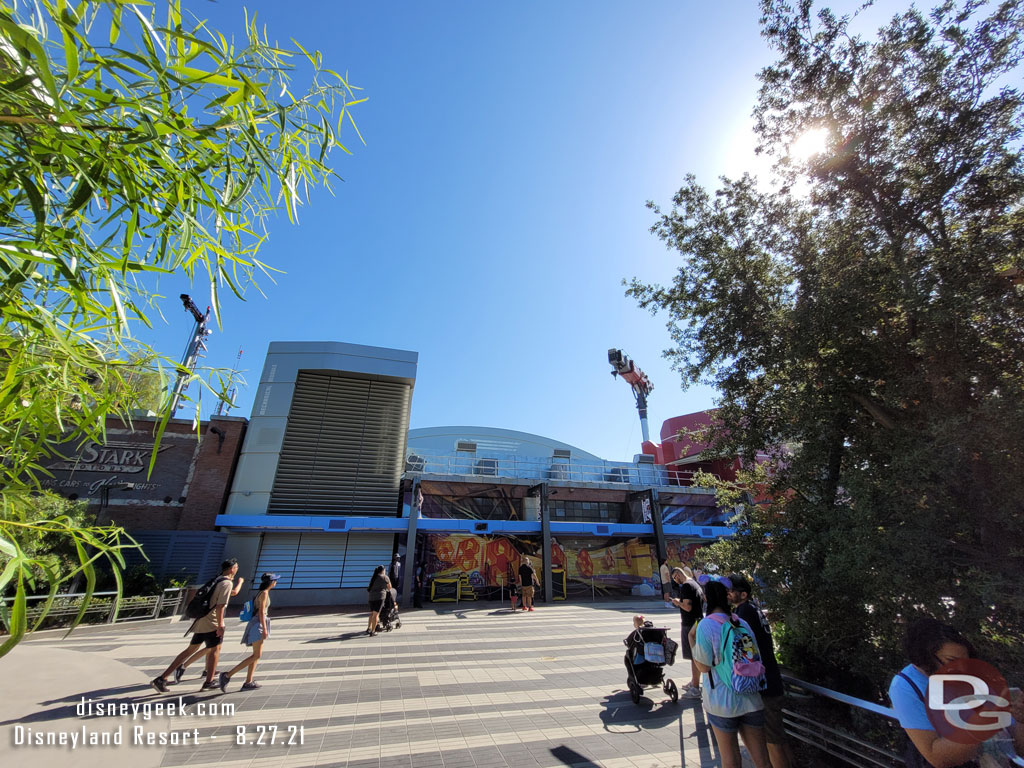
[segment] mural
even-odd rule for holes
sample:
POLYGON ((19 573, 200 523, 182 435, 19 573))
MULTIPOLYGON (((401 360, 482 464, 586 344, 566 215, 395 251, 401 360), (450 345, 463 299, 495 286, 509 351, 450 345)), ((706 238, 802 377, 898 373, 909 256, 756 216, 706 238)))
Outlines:
MULTIPOLYGON (((652 596, 658 593, 660 583, 654 558, 654 545, 637 539, 564 538, 552 541, 552 567, 566 570, 569 594, 635 595, 652 596)), ((514 581, 523 554, 532 557, 539 576, 541 569, 539 544, 536 540, 501 536, 482 536, 467 534, 428 534, 426 538, 425 571, 428 578, 457 578, 465 574, 474 590, 493 591, 514 581)), ((677 556, 682 552, 678 540, 674 550, 677 556)))

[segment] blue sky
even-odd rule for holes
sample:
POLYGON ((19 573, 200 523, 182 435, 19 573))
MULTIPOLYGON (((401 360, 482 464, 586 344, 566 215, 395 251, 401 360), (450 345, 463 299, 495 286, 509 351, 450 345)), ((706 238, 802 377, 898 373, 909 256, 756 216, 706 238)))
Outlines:
MULTIPOLYGON (((713 406, 714 393, 706 388, 683 389, 661 353, 669 344, 664 317, 652 317, 624 296, 623 277, 666 282, 679 262, 648 230, 654 220, 644 201, 666 203, 690 171, 708 186, 719 176, 755 167, 750 116, 757 92, 756 72, 773 58, 759 35, 755 3, 549 1, 507 2, 327 2, 264 0, 245 4, 281 43, 294 39, 323 53, 326 65, 347 74, 369 99, 356 113, 365 146, 350 132, 345 138, 355 155, 331 154, 344 183, 315 194, 295 227, 283 216, 273 224, 262 258, 285 273, 247 301, 224 300, 224 328, 215 330, 205 364, 231 368, 240 346, 249 386, 241 390, 236 415, 248 415, 269 341, 332 340, 416 350, 420 357, 410 426, 483 425, 544 434, 612 460, 628 459, 641 448, 639 422, 629 388, 611 377, 606 350, 620 347, 648 373, 655 386, 649 405, 653 436, 664 419, 713 406)), ((185 6, 225 33, 240 36, 243 5, 233 0, 186 2, 185 6)), ((170 323, 155 336, 162 352, 178 356, 190 326, 175 297, 162 308, 170 323)), ((196 285, 192 295, 205 307, 208 286, 196 285)))

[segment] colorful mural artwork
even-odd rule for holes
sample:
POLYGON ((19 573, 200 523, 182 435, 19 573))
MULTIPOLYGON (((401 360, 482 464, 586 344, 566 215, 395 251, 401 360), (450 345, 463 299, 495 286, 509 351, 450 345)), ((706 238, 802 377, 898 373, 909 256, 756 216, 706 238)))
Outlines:
MULTIPOLYGON (((570 592, 627 593, 637 595, 656 594, 658 583, 653 545, 638 540, 573 538, 552 541, 552 568, 565 570, 570 592)), ((426 572, 429 578, 452 578, 465 574, 475 589, 506 587, 515 577, 523 555, 530 555, 540 573, 540 553, 537 541, 508 537, 461 534, 428 534, 426 544, 426 572)))

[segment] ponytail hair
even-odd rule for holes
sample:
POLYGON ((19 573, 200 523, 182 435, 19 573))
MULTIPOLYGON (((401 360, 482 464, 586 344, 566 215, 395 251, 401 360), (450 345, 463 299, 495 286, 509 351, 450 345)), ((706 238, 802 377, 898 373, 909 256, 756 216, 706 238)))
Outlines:
POLYGON ((716 610, 721 610, 725 612, 733 626, 738 628, 740 625, 733 613, 728 598, 728 594, 726 586, 718 580, 712 580, 704 585, 704 590, 706 601, 706 613, 709 617, 716 610))

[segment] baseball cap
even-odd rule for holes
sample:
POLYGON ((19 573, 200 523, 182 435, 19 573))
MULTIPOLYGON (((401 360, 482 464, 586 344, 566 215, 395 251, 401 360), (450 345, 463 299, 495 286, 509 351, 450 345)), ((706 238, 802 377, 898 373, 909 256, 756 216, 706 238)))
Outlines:
POLYGON ((266 572, 261 575, 261 581, 277 581, 281 579, 280 574, 268 572, 266 572))

